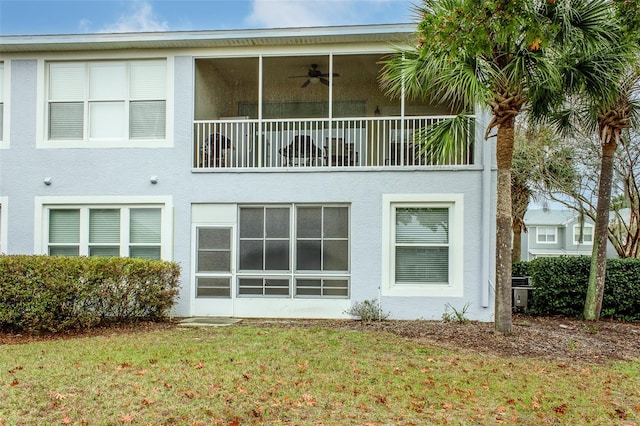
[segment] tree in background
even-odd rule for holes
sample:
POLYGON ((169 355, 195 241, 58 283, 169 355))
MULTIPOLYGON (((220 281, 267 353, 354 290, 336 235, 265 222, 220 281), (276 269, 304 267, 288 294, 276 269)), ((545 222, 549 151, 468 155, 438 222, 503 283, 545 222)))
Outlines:
POLYGON ((606 268, 606 244, 608 235, 609 215, 615 149, 621 144, 624 131, 632 126, 639 108, 633 94, 637 93, 639 77, 637 66, 640 29, 637 25, 638 0, 613 1, 609 5, 611 20, 620 26, 617 43, 606 43, 589 47, 577 37, 575 45, 569 45, 563 55, 563 68, 566 94, 551 91, 535 105, 534 111, 546 115, 549 107, 556 111, 555 123, 563 130, 570 132, 575 128, 592 129, 598 136, 601 147, 600 173, 598 186, 591 269, 583 317, 588 320, 599 320, 604 291, 606 268))
MULTIPOLYGON (((424 0, 416 10, 421 19, 418 25, 417 47, 400 51, 385 63, 382 73, 382 85, 390 93, 425 98, 436 103, 443 103, 462 113, 456 120, 461 123, 467 121, 466 115, 477 107, 491 111, 491 120, 486 129, 486 138, 496 129, 497 197, 496 238, 495 328, 499 333, 512 333, 511 278, 512 234, 511 177, 515 118, 530 104, 536 104, 548 93, 561 93, 563 85, 558 60, 569 44, 577 43, 585 49, 592 49, 601 44, 615 42, 618 28, 611 18, 609 3, 604 0, 581 2, 569 2, 518 0, 424 0)), ((459 132, 449 130, 425 141, 427 147, 434 144, 443 147, 455 143, 459 132)), ((452 130, 455 126, 455 121, 443 125, 452 130)))
MULTIPOLYGON (((541 175, 531 180, 531 187, 534 192, 540 193, 541 197, 563 205, 585 215, 595 222, 602 149, 599 137, 585 129, 578 129, 571 139, 565 140, 565 145, 573 151, 565 166, 571 172, 571 176, 552 173, 555 169, 547 170, 540 168, 541 175)), ((608 231, 608 240, 620 258, 640 257, 640 135, 634 128, 623 133, 623 142, 614 157, 610 212, 608 231)))
POLYGON ((540 200, 547 198, 547 194, 554 194, 561 190, 571 191, 575 186, 577 179, 574 156, 575 151, 574 147, 561 138, 548 126, 518 124, 516 128, 512 169, 512 182, 511 186, 513 233, 512 261, 521 261, 521 233, 527 231, 524 218, 531 200, 540 200))

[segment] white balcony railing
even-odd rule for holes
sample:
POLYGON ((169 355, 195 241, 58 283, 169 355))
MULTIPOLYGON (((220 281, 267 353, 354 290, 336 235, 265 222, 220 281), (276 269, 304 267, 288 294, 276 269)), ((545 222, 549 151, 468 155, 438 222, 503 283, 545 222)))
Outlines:
POLYGON ((206 170, 272 168, 285 168, 386 167, 449 165, 473 165, 473 133, 442 161, 421 150, 420 135, 425 129, 446 118, 442 116, 423 116, 402 118, 377 117, 328 119, 280 119, 258 120, 251 119, 207 120, 194 120, 194 168, 206 170))

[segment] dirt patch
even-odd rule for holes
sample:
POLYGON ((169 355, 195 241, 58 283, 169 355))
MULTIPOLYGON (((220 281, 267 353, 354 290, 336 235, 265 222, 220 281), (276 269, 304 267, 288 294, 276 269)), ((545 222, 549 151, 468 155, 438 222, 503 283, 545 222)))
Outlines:
POLYGON ((494 332, 494 323, 470 322, 466 323, 429 321, 386 321, 366 323, 358 321, 329 320, 244 320, 239 326, 290 327, 316 328, 321 327, 344 329, 388 332, 402 337, 421 340, 426 344, 431 344, 454 350, 466 350, 478 353, 485 353, 498 356, 543 358, 560 362, 579 361, 594 363, 600 363, 610 360, 623 360, 640 359, 640 322, 631 323, 607 321, 589 322, 560 317, 542 317, 514 316, 513 334, 507 336, 494 332))
MULTIPOLYGON (((562 317, 542 317, 514 316, 513 335, 504 336, 495 332, 493 323, 470 322, 466 323, 431 321, 387 321, 366 323, 353 320, 294 320, 272 319, 246 319, 232 326, 319 328, 329 328, 370 332, 386 332, 410 339, 418 339, 425 344, 438 346, 454 350, 464 350, 498 356, 542 358, 559 362, 580 361, 594 363, 601 363, 611 360, 623 360, 640 359, 640 322, 631 323, 608 321, 588 322, 562 317)), ((18 344, 36 341, 123 334, 172 329, 178 326, 178 321, 155 323, 145 322, 38 336, 0 333, 0 344, 18 344)))

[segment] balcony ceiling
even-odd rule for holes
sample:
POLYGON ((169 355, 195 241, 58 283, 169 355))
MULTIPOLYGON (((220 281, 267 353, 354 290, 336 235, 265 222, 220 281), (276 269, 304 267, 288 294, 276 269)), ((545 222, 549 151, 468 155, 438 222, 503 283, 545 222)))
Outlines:
POLYGON ((273 46, 357 43, 400 42, 409 41, 416 28, 414 24, 387 24, 383 25, 375 25, 270 29, 167 32, 48 35, 30 35, 0 36, 0 52, 6 53, 108 50, 131 49, 162 49, 273 46))

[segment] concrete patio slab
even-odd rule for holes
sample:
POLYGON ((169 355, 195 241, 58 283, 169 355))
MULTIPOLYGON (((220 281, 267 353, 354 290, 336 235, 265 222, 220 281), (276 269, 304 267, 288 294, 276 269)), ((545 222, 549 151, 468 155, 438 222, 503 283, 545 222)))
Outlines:
POLYGON ((191 317, 183 319, 179 322, 179 326, 184 327, 213 327, 228 326, 236 323, 242 320, 237 318, 219 317, 191 317))

